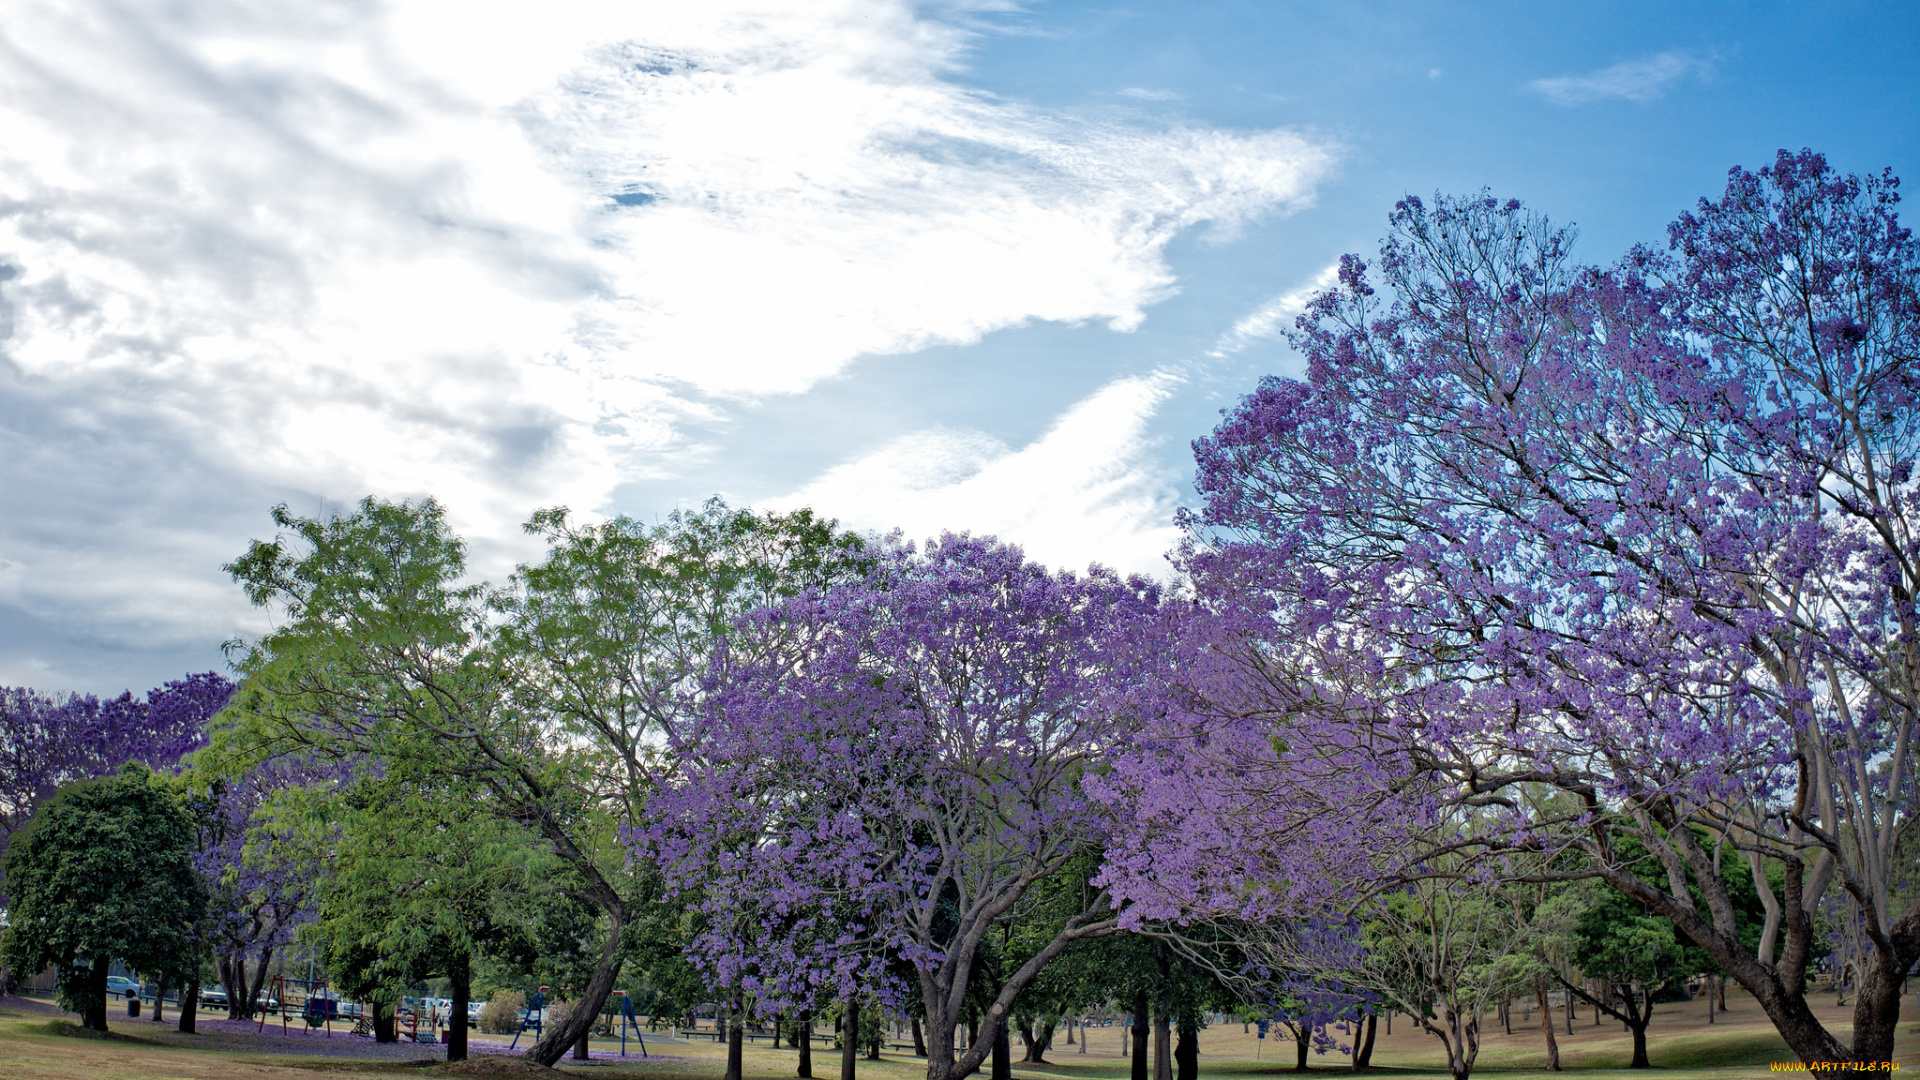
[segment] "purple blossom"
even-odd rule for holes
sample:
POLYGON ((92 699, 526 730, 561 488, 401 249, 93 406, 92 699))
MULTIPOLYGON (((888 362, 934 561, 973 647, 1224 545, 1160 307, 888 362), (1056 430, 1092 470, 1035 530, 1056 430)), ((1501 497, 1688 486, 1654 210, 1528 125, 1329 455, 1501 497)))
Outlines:
POLYGON ((210 671, 167 683, 137 700, 129 692, 104 701, 92 695, 49 696, 27 688, 0 688, 0 851, 7 840, 62 783, 115 773, 125 762, 138 761, 158 770, 176 767, 184 756, 206 744, 206 722, 225 705, 233 684, 210 671))
POLYGON ((981 942, 1027 892, 1106 836, 1107 812, 1082 786, 1136 721, 1129 694, 1146 662, 1159 597, 1147 583, 1097 571, 1084 576, 1050 572, 1026 561, 1018 549, 987 540, 947 536, 924 550, 892 550, 866 581, 760 611, 738 627, 738 662, 722 663, 704 720, 670 748, 677 768, 654 799, 638 856, 658 861, 673 888, 698 897, 707 928, 694 942, 695 957, 719 984, 742 986, 768 1011, 812 1005, 859 988, 899 1001, 888 974, 906 964, 925 1002, 931 1078, 963 1074, 983 1057, 1015 994, 1068 942, 1115 928, 1110 901, 1100 892, 1034 960, 1008 975, 978 1043, 953 1064, 951 1039, 981 942))
POLYGON ((1896 218, 1897 179, 1837 175, 1818 154, 1783 152, 1770 168, 1732 171, 1726 193, 1674 222, 1668 252, 1642 248, 1611 270, 1573 263, 1570 231, 1492 197, 1402 201, 1377 261, 1343 260, 1339 284, 1309 304, 1291 340, 1308 361, 1305 380, 1267 379, 1195 447, 1204 506, 1187 515, 1183 561, 1200 596, 1159 735, 1111 773, 1106 794, 1131 814, 1103 879, 1142 916, 1308 913, 1329 902, 1328 877, 1361 898, 1431 872, 1433 852, 1478 853, 1491 874, 1512 854, 1578 853, 1581 865, 1665 915, 1762 999, 1788 1042, 1808 1060, 1891 1055, 1890 998, 1920 953, 1920 911, 1892 893, 1891 854, 1918 794, 1910 747, 1920 714, 1920 545, 1913 471, 1920 440, 1920 253, 1896 218), (1844 887, 1874 948, 1851 1049, 1811 1018, 1791 965, 1811 942, 1814 909, 1831 886, 1844 887), (1750 870, 1772 914, 1758 957, 1734 934, 1727 876, 1750 870), (1609 835, 1636 835, 1667 867, 1667 886, 1652 887, 1612 860, 1609 835), (1789 867, 1789 895, 1775 898, 1761 869, 1769 861, 1789 867), (1473 811, 1461 825, 1435 831, 1439 807, 1473 811))

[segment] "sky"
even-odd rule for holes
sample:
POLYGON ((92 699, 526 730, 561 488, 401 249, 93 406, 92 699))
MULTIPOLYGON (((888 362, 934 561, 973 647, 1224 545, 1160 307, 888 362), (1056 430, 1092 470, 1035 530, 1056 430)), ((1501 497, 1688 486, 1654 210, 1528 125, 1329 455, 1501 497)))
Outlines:
POLYGON ((1175 508, 1192 501, 1190 444, 1263 375, 1299 372, 1283 332, 1341 254, 1374 250, 1397 198, 1488 189, 1580 227, 1579 256, 1608 263, 1724 184, 1730 166, 1761 167, 1781 148, 1823 150, 1838 168, 1920 178, 1920 4, 1892 3, 912 3, 869 0, 494 3, 481 0, 12 0, 0 36, 0 684, 109 694, 224 665, 221 645, 267 627, 220 567, 271 530, 270 507, 336 514, 365 496, 439 499, 471 547, 475 575, 498 581, 536 555, 519 525, 542 506, 652 521, 713 496, 769 510, 807 506, 864 531, 996 533, 1050 565, 1167 574, 1175 508))

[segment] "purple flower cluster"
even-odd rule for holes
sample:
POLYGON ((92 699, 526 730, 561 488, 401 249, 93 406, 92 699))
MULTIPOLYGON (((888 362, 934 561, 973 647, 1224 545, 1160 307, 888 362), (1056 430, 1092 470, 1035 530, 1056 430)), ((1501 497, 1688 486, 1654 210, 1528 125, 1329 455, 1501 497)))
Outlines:
POLYGON ((1128 818, 1102 879, 1142 917, 1269 916, 1365 897, 1434 870, 1434 853, 1480 852, 1487 875, 1515 854, 1565 855, 1664 915, 1763 1001, 1788 1041, 1806 1057, 1878 1059, 1892 1050, 1888 1002, 1920 951, 1920 909, 1894 896, 1892 853, 1918 792, 1911 745, 1920 717, 1920 500, 1913 469, 1920 442, 1920 252, 1896 218, 1897 179, 1837 175, 1818 154, 1783 152, 1770 168, 1733 171, 1725 194, 1675 221, 1665 252, 1641 247, 1612 269, 1574 263, 1571 231, 1489 196, 1398 203, 1378 260, 1344 259, 1336 286, 1312 301, 1290 339, 1309 364, 1305 380, 1267 379, 1196 446, 1203 508, 1187 515, 1183 560, 1201 600, 1168 688, 1165 728, 1106 781, 1128 818), (1830 885, 1859 907, 1873 957, 1851 1048, 1840 1045, 1807 1011, 1797 970, 1830 885), (1770 914, 1761 956, 1739 943, 1729 878, 1750 872, 1770 914), (1666 885, 1651 885, 1614 857, 1612 837, 1630 833, 1661 863, 1666 885), (1788 893, 1775 897, 1765 866, 1785 866, 1788 893))
MULTIPOLYGON (((997 541, 948 536, 922 550, 890 550, 865 580, 757 612, 738 627, 701 722, 672 745, 673 774, 663 778, 635 852, 660 864, 673 888, 698 899, 706 927, 693 943, 694 956, 717 983, 750 994, 763 1012, 816 1007, 861 988, 897 1004, 903 978, 915 980, 926 1011, 931 1077, 953 1061, 952 1036, 984 937, 1034 887, 1104 841, 1108 816, 1083 785, 1135 723, 1128 696, 1149 649, 1159 601, 1151 585, 1097 571, 1086 576, 1048 572, 997 541)), ((961 1076, 983 1057, 1014 996, 1071 940, 1114 929, 1110 900, 1097 892, 1040 955, 1007 976, 978 1043, 951 1067, 961 1076)))
POLYGON ((138 761, 157 769, 169 769, 207 742, 206 722, 225 705, 233 684, 210 671, 169 682, 137 700, 129 692, 104 701, 92 695, 49 696, 27 688, 0 688, 0 845, 31 818, 34 808, 52 796, 62 783, 115 773, 125 762, 138 761))

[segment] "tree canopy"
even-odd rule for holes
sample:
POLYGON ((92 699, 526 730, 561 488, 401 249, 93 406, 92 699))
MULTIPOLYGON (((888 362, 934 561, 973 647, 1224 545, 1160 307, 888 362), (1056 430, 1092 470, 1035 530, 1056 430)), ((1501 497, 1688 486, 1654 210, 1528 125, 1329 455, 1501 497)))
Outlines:
POLYGON ((87 1027, 106 1031, 106 980, 110 963, 120 959, 136 970, 179 970, 193 955, 190 927, 202 915, 207 895, 194 867, 195 829, 179 788, 132 762, 113 776, 71 783, 44 805, 8 847, 5 858, 9 891, 8 923, 0 953, 14 970, 57 969, 61 1004, 83 1015, 87 1027))

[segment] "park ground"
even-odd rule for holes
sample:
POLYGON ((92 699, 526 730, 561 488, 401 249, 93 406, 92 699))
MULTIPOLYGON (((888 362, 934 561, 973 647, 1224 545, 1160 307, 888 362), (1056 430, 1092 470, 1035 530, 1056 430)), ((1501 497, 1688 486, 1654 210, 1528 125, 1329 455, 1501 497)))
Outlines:
MULTIPOLYGON (((190 1037, 144 1019, 110 1016, 111 1038, 79 1034, 75 1019, 43 1000, 0 998, 0 1077, 11 1080, 310 1080, 337 1075, 363 1078, 553 1076, 504 1053, 506 1038, 475 1034, 473 1061, 452 1067, 434 1059, 443 1048, 431 1046, 376 1046, 368 1039, 337 1033, 330 1038, 296 1032, 283 1037, 273 1022, 260 1034, 252 1023, 204 1022, 202 1033, 190 1037)), ((1660 1006, 1649 1034, 1650 1056, 1659 1074, 1705 1080, 1765 1075, 1771 1062, 1790 1060, 1784 1045, 1750 999, 1730 993, 1730 1011, 1709 1026, 1703 1000, 1660 1006)), ((655 1038, 647 1042, 654 1056, 642 1060, 631 1042, 627 1059, 618 1058, 618 1041, 595 1040, 591 1063, 563 1062, 563 1072, 640 1080, 716 1080, 723 1072, 723 1050, 712 1042, 655 1038)), ((1209 1027, 1201 1036, 1201 1077, 1260 1077, 1294 1075, 1292 1043, 1259 1040, 1237 1023, 1209 1027)), ((1594 1024, 1591 1010, 1582 1007, 1571 1037, 1558 1017, 1562 1063, 1582 1080, 1644 1080, 1648 1073, 1625 1070, 1632 1044, 1617 1022, 1594 1024)), ((1087 1046, 1056 1046, 1046 1066, 1015 1063, 1015 1080, 1126 1080, 1128 1069, 1118 1028, 1095 1028, 1087 1046)), ((1537 1017, 1515 1010, 1513 1035, 1492 1024, 1475 1073, 1503 1080, 1543 1080, 1543 1039, 1537 1017)), ((1439 1043, 1401 1020, 1376 1048, 1374 1076, 1445 1076, 1439 1043)), ((747 1080, 784 1080, 794 1075, 795 1051, 759 1046, 746 1051, 747 1080)), ((879 1061, 860 1060, 861 1080, 919 1080, 925 1066, 909 1054, 888 1053, 879 1061)), ((1920 1010, 1910 1003, 1900 1029, 1898 1054, 1920 1070, 1920 1010)), ((815 1051, 815 1073, 826 1080, 838 1077, 838 1052, 815 1051)), ((1316 1074, 1345 1074, 1344 1057, 1315 1055, 1308 1064, 1316 1074)), ((1828 996, 1821 1017, 1842 1033, 1851 1008, 1835 1007, 1828 996)))

